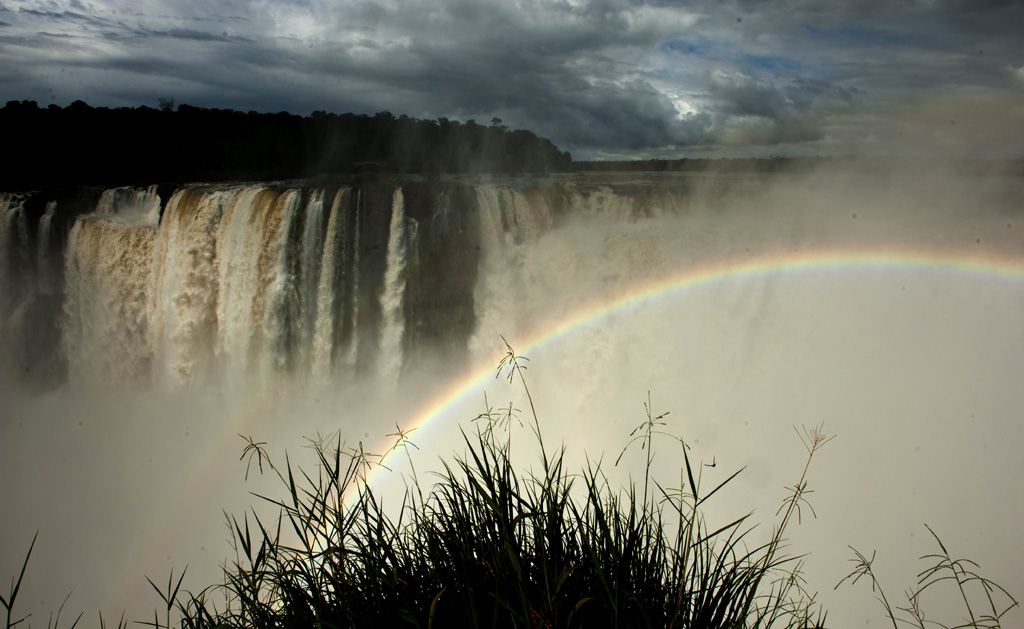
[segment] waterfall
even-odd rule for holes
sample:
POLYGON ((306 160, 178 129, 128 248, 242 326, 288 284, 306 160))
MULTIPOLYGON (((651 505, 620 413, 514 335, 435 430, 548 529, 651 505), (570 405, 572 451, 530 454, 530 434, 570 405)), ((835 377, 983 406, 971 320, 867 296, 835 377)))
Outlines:
MULTIPOLYGON (((331 191, 268 183, 187 185, 171 193, 162 212, 156 186, 103 190, 91 213, 76 219, 59 269, 53 264, 60 231, 76 213, 50 200, 32 201, 41 213, 34 242, 23 195, 3 195, 2 276, 5 292, 3 321, 9 331, 31 319, 42 335, 46 333, 46 308, 64 310, 62 327, 49 334, 65 348, 52 354, 53 362, 68 361, 73 382, 117 383, 121 371, 132 371, 125 384, 148 383, 175 390, 221 382, 233 391, 285 377, 330 385, 358 376, 395 384, 404 372, 445 364, 453 367, 489 354, 498 335, 526 333, 571 305, 533 297, 561 275, 574 274, 574 284, 556 290, 600 291, 608 281, 636 281, 630 268, 641 268, 652 255, 644 240, 615 239, 628 261, 598 277, 588 269, 593 261, 579 254, 577 243, 538 247, 562 223, 584 219, 626 225, 645 218, 668 216, 690 206, 679 190, 616 189, 567 181, 551 184, 526 180, 520 184, 405 181, 404 185, 360 185, 331 191), (34 300, 15 323, 14 310, 34 300), (94 350, 101 368, 88 368, 94 350), (53 293, 49 303, 35 297, 53 293)), ((613 241, 592 244, 595 252, 613 241)), ((700 239, 691 232, 688 247, 700 239)))
POLYGON ((232 191, 227 190, 181 189, 172 196, 165 210, 155 246, 150 291, 150 342, 153 352, 154 378, 174 388, 202 382, 214 375, 214 340, 218 331, 216 309, 218 294, 218 280, 215 256, 217 227, 232 191))
POLYGON ((20 371, 15 349, 18 344, 17 334, 11 321, 16 309, 23 301, 29 288, 24 280, 28 267, 28 234, 23 205, 25 198, 19 195, 3 193, 0 196, 0 354, 0 378, 20 371))
POLYGON ((515 273, 509 267, 512 263, 499 205, 499 191, 491 186, 477 189, 481 248, 480 273, 478 277, 474 303, 477 331, 469 341, 470 351, 475 354, 481 353, 491 340, 488 333, 502 328, 502 315, 512 308, 516 298, 513 291, 515 273))
POLYGON ((525 193, 505 187, 481 186, 477 191, 481 247, 480 269, 474 294, 476 329, 469 343, 471 353, 480 354, 492 347, 494 338, 521 328, 520 321, 530 323, 533 319, 530 307, 531 280, 522 273, 538 239, 554 224, 554 214, 542 195, 525 193))
POLYGON ((148 384, 150 375, 149 326, 150 305, 149 288, 153 249, 157 231, 155 226, 127 224, 113 218, 96 216, 78 220, 70 233, 65 258, 64 344, 72 385, 105 387, 148 384))
POLYGON ((279 373, 287 366, 287 322, 285 318, 286 300, 293 288, 294 278, 287 273, 286 260, 289 225, 302 197, 296 189, 277 191, 257 185, 240 189, 227 204, 216 237, 216 257, 218 262, 217 345, 229 383, 236 388, 252 385, 251 377, 257 382, 269 382, 274 374, 279 373))
POLYGON ((303 226, 297 272, 299 276, 296 286, 297 292, 296 298, 298 309, 296 315, 295 334, 298 351, 296 362, 303 371, 312 370, 312 362, 316 353, 315 342, 317 318, 320 312, 319 304, 322 275, 321 265, 326 255, 324 208, 324 190, 313 190, 306 204, 303 219, 303 226))
POLYGON ((354 372, 357 362, 359 343, 359 338, 356 332, 360 306, 361 291, 360 264, 360 244, 362 235, 361 218, 366 212, 364 192, 360 190, 354 207, 352 211, 352 238, 350 239, 352 251, 351 258, 351 285, 350 294, 351 306, 348 321, 344 323, 342 342, 348 344, 347 352, 342 345, 343 356, 342 363, 354 372))
MULTIPOLYGON (((223 383, 235 391, 285 378, 347 387, 355 377, 396 384, 403 375, 441 363, 458 365, 488 356, 498 335, 529 335, 553 317, 565 316, 578 300, 611 293, 686 264, 741 254, 764 230, 722 212, 719 188, 700 196, 686 187, 630 186, 525 180, 518 182, 410 182, 351 186, 326 190, 276 183, 185 185, 170 194, 162 211, 155 186, 104 190, 90 215, 79 216, 55 200, 8 194, 0 196, 0 273, 4 344, 23 336, 28 321, 37 334, 55 339, 62 349, 46 354, 55 362, 68 361, 69 377, 77 385, 145 384, 177 389, 223 383), (60 269, 53 266, 65 226, 71 226, 60 269), (686 231, 675 235, 666 226, 685 217, 686 231), (59 328, 48 322, 47 309, 61 313, 59 328), (725 224, 731 232, 728 241, 713 235, 725 224), (559 299, 536 299, 545 292, 559 295, 559 299)), ((806 238, 811 221, 802 216, 780 232, 806 238)), ((8 352, 8 363, 25 363, 26 351, 8 352)))
POLYGON ((406 281, 407 243, 407 228, 404 213, 404 198, 400 187, 393 194, 392 209, 387 250, 384 284, 380 297, 382 316, 378 371, 384 382, 396 382, 402 367, 402 339, 404 331, 403 302, 406 281))
MULTIPOLYGON (((359 263, 359 208, 351 205, 348 189, 338 190, 326 216, 323 191, 255 185, 187 186, 172 193, 158 225, 150 222, 161 214, 154 188, 105 190, 93 213, 79 218, 72 229, 66 251, 64 272, 68 280, 64 309, 65 350, 75 383, 116 383, 122 370, 133 372, 125 383, 150 382, 173 390, 214 381, 223 382, 232 390, 241 390, 257 382, 269 383, 279 377, 312 373, 322 380, 329 376, 339 353, 354 367, 359 263), (103 369, 86 369, 92 351, 102 358, 103 369)), ((23 249, 28 235, 6 237, 7 232, 25 232, 22 210, 4 209, 5 261, 23 249)), ((390 312, 387 328, 401 340, 401 295, 394 277, 390 286, 379 290, 399 305, 390 312)), ((51 201, 41 222, 37 257, 44 259, 56 205, 51 201)), ((402 214, 400 197, 392 205, 402 214)))
POLYGON ((16 194, 2 193, 0 197, 0 288, 4 297, 3 307, 8 310, 13 308, 20 281, 29 270, 28 228, 24 210, 25 197, 16 194))
POLYGON ((339 297, 339 287, 338 274, 348 267, 344 264, 345 238, 345 226, 342 207, 347 205, 349 189, 341 188, 335 194, 329 214, 319 267, 319 275, 316 288, 316 305, 311 354, 311 371, 315 381, 322 382, 327 380, 331 374, 335 337, 336 308, 339 297))
POLYGON ((94 213, 100 216, 121 216, 124 220, 150 224, 155 224, 159 221, 160 207, 160 199, 157 193, 157 186, 153 185, 145 188, 138 188, 129 186, 104 190, 99 199, 94 213))
POLYGON ((116 384, 122 371, 132 373, 124 382, 179 390, 218 381, 234 391, 282 377, 310 378, 321 385, 359 375, 395 384, 403 371, 441 360, 452 365, 490 350, 498 334, 530 328, 539 316, 529 296, 534 279, 524 275, 538 242, 555 227, 559 206, 582 212, 588 203, 620 218, 637 216, 636 196, 618 196, 606 189, 583 191, 564 184, 550 188, 501 184, 460 185, 419 182, 401 186, 342 187, 332 192, 273 184, 188 185, 172 191, 163 210, 156 186, 105 189, 91 211, 74 221, 60 268, 54 265, 58 228, 76 214, 47 200, 33 242, 22 196, 3 196, 3 269, 5 322, 16 307, 34 295, 52 294, 63 313, 59 337, 74 382, 116 384), (87 368, 94 350, 101 368, 87 368))
POLYGON ((56 285, 59 270, 58 266, 59 256, 54 255, 52 239, 52 225, 53 217, 57 207, 57 202, 52 200, 47 202, 46 209, 39 222, 36 251, 37 279, 37 289, 39 293, 50 295, 59 289, 56 285))

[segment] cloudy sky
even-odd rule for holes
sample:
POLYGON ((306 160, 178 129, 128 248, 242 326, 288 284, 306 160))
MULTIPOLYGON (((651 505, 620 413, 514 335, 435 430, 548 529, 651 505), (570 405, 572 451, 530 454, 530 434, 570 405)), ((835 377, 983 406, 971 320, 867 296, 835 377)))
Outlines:
POLYGON ((489 121, 494 117, 549 138, 579 159, 646 157, 916 153, 990 157, 1024 157, 1024 4, 1011 1, 860 1, 856 2, 612 0, 364 0, 0 0, 0 102, 27 99, 64 106, 79 98, 94 106, 157 106, 161 97, 197 106, 305 114, 317 111, 372 113, 383 110, 424 118, 489 121))

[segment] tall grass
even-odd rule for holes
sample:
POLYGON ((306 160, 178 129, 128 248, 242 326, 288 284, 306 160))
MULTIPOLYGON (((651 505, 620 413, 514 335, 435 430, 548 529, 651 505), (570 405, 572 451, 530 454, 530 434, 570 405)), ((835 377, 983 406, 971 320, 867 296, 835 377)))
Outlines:
POLYGON ((565 448, 548 452, 524 372, 524 359, 509 348, 497 371, 522 388, 531 406, 527 418, 540 459, 539 471, 518 471, 511 461, 512 438, 519 411, 486 409, 473 423, 474 431, 462 433, 467 453, 444 462, 436 483, 426 488, 416 474, 408 433, 398 429, 393 450, 404 449, 414 475, 397 514, 388 514, 366 480, 366 472, 383 458, 358 448, 346 449, 339 436, 310 440, 317 459, 316 473, 272 461, 264 444, 247 437, 243 460, 280 478, 284 495, 261 497, 281 510, 279 518, 268 524, 254 510, 230 522, 238 557, 225 571, 225 582, 196 594, 174 592, 172 577, 160 595, 165 604, 176 597, 182 627, 702 627, 822 627, 825 615, 802 583, 799 558, 783 552, 784 534, 806 505, 808 466, 829 439, 819 426, 800 433, 808 452, 803 471, 777 514, 780 518, 767 540, 756 542, 747 515, 714 527, 704 517, 704 508, 738 473, 705 491, 683 440, 671 438, 680 458, 680 483, 670 489, 651 476, 653 440, 665 436, 663 415, 655 416, 650 406, 627 447, 641 446, 648 454, 643 477, 622 488, 613 488, 596 462, 577 474, 565 469, 565 448), (211 602, 215 597, 226 602, 219 611, 211 602))
MULTIPOLYGON (((17 579, 12 579, 11 586, 6 595, 0 595, 0 602, 6 613, 5 628, 10 629, 28 620, 31 614, 18 618, 13 617, 13 609, 19 593, 32 552, 38 539, 38 530, 30 544, 17 579)), ((55 615, 51 614, 47 622, 48 629, 57 629, 60 625, 60 617, 64 607, 70 597, 70 593, 65 598, 55 615)), ((77 626, 83 614, 80 613, 70 626, 73 629, 77 626)), ((103 626, 104 622, 101 614, 99 623, 103 626)))
MULTIPOLYGON (((399 508, 388 513, 366 477, 385 457, 343 444, 340 435, 309 439, 317 460, 314 472, 272 460, 265 444, 246 436, 241 459, 247 461, 246 473, 275 474, 283 487, 279 496, 259 496, 279 512, 271 522, 254 510, 228 519, 236 558, 224 568, 223 582, 194 593, 180 589, 185 573, 169 575, 165 588, 149 581, 162 603, 147 626, 194 628, 249 627, 636 627, 752 629, 824 627, 826 615, 801 577, 802 558, 785 552, 786 533, 810 508, 808 478, 812 459, 831 439, 821 425, 796 431, 808 452, 797 482, 788 487, 770 534, 760 538, 748 515, 719 525, 709 523, 705 509, 743 470, 706 489, 684 440, 667 432, 665 414, 654 414, 648 397, 643 420, 629 436, 616 465, 629 448, 641 447, 646 456, 643 474, 623 487, 612 486, 598 461, 575 474, 566 469, 564 446, 549 452, 524 372, 526 359, 508 349, 496 372, 526 393, 531 441, 540 454, 539 471, 517 470, 512 461, 513 434, 521 423, 518 408, 485 409, 462 435, 467 450, 445 462, 433 485, 422 484, 416 470, 410 432, 397 427, 391 454, 405 453, 412 475, 399 508), (669 486, 651 475, 655 441, 668 443, 679 459, 679 483, 669 486)), ((945 580, 956 581, 971 618, 956 627, 995 627, 1016 601, 997 585, 977 575, 968 559, 953 560, 936 535, 942 551, 909 598, 908 621, 923 629, 926 621, 919 607, 919 594, 945 580), (984 613, 975 614, 967 589, 980 586, 990 604, 984 613), (1013 604, 997 606, 995 595, 1005 595, 1013 604)), ((7 629, 25 621, 11 614, 34 544, 34 539, 17 580, 0 600, 7 612, 7 629)), ((864 575, 878 588, 870 560, 857 552, 857 568, 846 578, 855 582, 864 575)), ((897 617, 879 588, 888 616, 897 628, 897 617)))
POLYGON ((966 558, 953 559, 943 542, 930 526, 925 525, 941 552, 926 555, 920 558, 934 563, 919 573, 917 586, 906 591, 907 607, 898 607, 895 612, 873 569, 875 553, 869 559, 862 553, 851 546, 854 556, 855 569, 835 586, 837 588, 847 581, 855 583, 863 577, 867 577, 894 628, 899 629, 900 623, 921 629, 932 625, 943 629, 999 629, 1002 625, 1002 619, 1011 610, 1019 606, 1015 598, 995 582, 982 576, 977 571, 978 563, 966 558), (959 623, 951 627, 941 622, 926 618, 921 605, 921 598, 925 591, 938 588, 941 582, 957 586, 953 597, 961 600, 966 614, 959 623), (979 590, 983 600, 980 608, 977 603, 979 590), (904 612, 904 616, 898 617, 896 611, 904 612), (974 591, 974 596, 969 595, 968 591, 974 591))

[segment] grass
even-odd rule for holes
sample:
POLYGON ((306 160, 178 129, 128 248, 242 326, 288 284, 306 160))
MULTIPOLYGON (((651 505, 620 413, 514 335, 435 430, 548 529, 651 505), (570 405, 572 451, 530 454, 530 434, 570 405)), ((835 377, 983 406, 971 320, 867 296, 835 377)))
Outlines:
MULTIPOLYGON (((259 496, 279 512, 272 522, 263 521, 255 509, 229 520, 236 558, 224 568, 224 582, 194 593, 180 589, 185 573, 169 575, 165 588, 149 580, 162 605, 145 624, 154 628, 287 627, 657 627, 714 629, 824 627, 826 616, 800 574, 803 558, 785 552, 786 533, 810 508, 808 482, 811 461, 831 439, 820 426, 796 430, 808 453, 798 480, 787 491, 767 540, 758 540, 749 514, 717 526, 703 515, 710 501, 743 471, 706 490, 685 440, 666 432, 665 414, 655 414, 648 399, 643 420, 630 435, 623 450, 640 447, 646 455, 643 475, 622 488, 613 487, 597 462, 574 474, 565 468, 565 448, 548 451, 524 372, 526 359, 508 349, 496 372, 526 393, 531 444, 539 451, 539 470, 518 471, 511 461, 512 440, 522 422, 518 408, 485 409, 462 435, 467 450, 447 461, 431 486, 422 485, 414 464, 411 434, 397 427, 391 454, 405 453, 412 473, 400 508, 389 514, 366 480, 369 471, 385 457, 343 444, 340 435, 309 440, 317 461, 315 472, 271 460, 265 444, 243 436, 246 472, 272 473, 281 481, 281 496, 259 496), (665 486, 651 473, 655 441, 667 441, 680 457, 679 483, 665 486)), ((977 575, 972 561, 952 559, 934 532, 942 551, 909 598, 909 623, 923 629, 926 622, 918 604, 920 592, 955 580, 971 616, 957 627, 994 627, 1017 602, 999 586, 977 575), (985 613, 976 614, 967 591, 980 586, 988 603, 985 613), (996 595, 1008 597, 1008 607, 997 604, 996 595)), ((872 570, 872 559, 855 551, 857 567, 844 581, 869 577, 896 629, 898 621, 872 570)), ((12 620, 12 610, 35 540, 4 604, 9 629, 26 619, 12 620)))
POLYGON ((930 526, 924 525, 935 540, 941 552, 926 555, 920 558, 934 563, 919 573, 917 586, 906 592, 907 607, 898 607, 897 611, 905 612, 906 616, 898 618, 873 570, 875 552, 869 560, 863 553, 850 546, 855 556, 851 561, 856 564, 854 570, 836 585, 836 589, 848 580, 855 584, 861 577, 867 577, 894 628, 899 629, 900 622, 921 629, 929 625, 947 629, 998 629, 1006 613, 1019 605, 1016 599, 1002 587, 977 573, 978 564, 968 559, 953 559, 943 542, 930 526), (956 583, 956 590, 967 614, 960 623, 952 626, 926 618, 921 606, 921 596, 927 590, 936 588, 938 584, 946 581, 956 583), (980 590, 983 600, 981 609, 977 604, 977 593, 973 599, 967 592, 980 590))
MULTIPOLYGON (((267 524, 254 510, 230 521, 238 558, 225 571, 224 584, 177 597, 182 627, 301 627, 409 626, 414 627, 820 627, 825 619, 800 577, 801 558, 783 552, 785 531, 806 506, 807 474, 812 458, 830 440, 818 426, 801 432, 808 454, 803 473, 779 511, 780 518, 768 540, 755 543, 747 515, 720 526, 711 526, 702 515, 708 501, 740 473, 705 491, 683 440, 670 436, 680 456, 681 483, 668 489, 651 476, 653 440, 666 436, 663 420, 646 404, 646 419, 637 427, 627 448, 640 446, 648 455, 643 477, 622 489, 612 488, 597 462, 576 474, 564 469, 564 447, 549 453, 524 373, 525 360, 509 348, 497 371, 522 388, 531 407, 526 416, 540 460, 539 471, 518 471, 511 461, 512 438, 521 415, 516 408, 487 409, 473 421, 474 432, 462 432, 467 454, 445 462, 437 481, 428 489, 417 478, 408 433, 397 429, 395 446, 409 457, 413 477, 397 515, 389 515, 365 480, 367 470, 381 460, 361 447, 347 450, 339 436, 310 440, 318 461, 315 475, 294 467, 287 458, 281 467, 271 460, 264 444, 246 437, 247 474, 254 466, 280 477, 284 497, 261 497, 281 510, 279 519, 267 524), (209 603, 215 595, 227 602, 219 611, 209 603)), ((167 607, 176 596, 173 577, 158 591, 167 607)))
MULTIPOLYGON (((12 620, 13 608, 23 581, 29 560, 38 538, 38 530, 29 547, 17 579, 12 579, 11 587, 5 596, 0 596, 0 604, 4 607, 6 614, 5 628, 10 629, 24 622, 30 615, 12 620)), ((55 629, 59 626, 61 613, 70 595, 69 594, 62 603, 55 616, 51 614, 46 627, 55 629)), ((81 613, 71 625, 72 629, 77 626, 82 617, 81 613)), ((103 620, 101 615, 100 620, 102 626, 103 620)))

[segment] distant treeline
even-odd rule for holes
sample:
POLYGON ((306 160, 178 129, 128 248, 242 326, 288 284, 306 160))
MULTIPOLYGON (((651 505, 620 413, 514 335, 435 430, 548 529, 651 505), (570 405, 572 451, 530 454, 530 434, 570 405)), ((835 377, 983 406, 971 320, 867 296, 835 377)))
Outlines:
POLYGON ((740 158, 718 159, 701 158, 661 159, 618 161, 605 161, 575 162, 576 171, 611 172, 703 172, 715 170, 733 172, 776 172, 800 166, 809 166, 815 162, 817 158, 791 158, 774 157, 770 158, 740 158))
POLYGON ((672 160, 662 159, 624 161, 606 161, 574 162, 575 171, 592 172, 739 173, 782 173, 805 172, 824 166, 835 168, 847 166, 865 170, 882 172, 916 170, 924 171, 940 167, 967 174, 999 174, 1024 175, 1024 159, 972 159, 916 158, 885 156, 801 156, 795 157, 741 158, 684 158, 672 160))
POLYGON ((511 131, 496 118, 487 126, 471 121, 423 120, 381 112, 373 116, 316 112, 307 117, 285 113, 269 114, 200 108, 164 100, 159 108, 94 108, 79 100, 64 108, 53 105, 42 109, 33 101, 9 101, 0 112, 0 127, 3 131, 4 157, 0 175, 0 189, 13 190, 75 184, 122 185, 161 182, 286 179, 359 172, 412 173, 524 173, 572 170, 571 156, 546 139, 524 130, 511 131))

